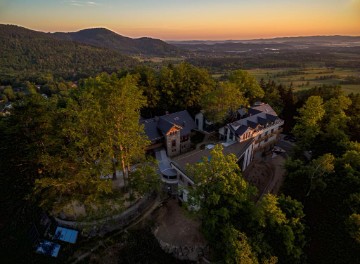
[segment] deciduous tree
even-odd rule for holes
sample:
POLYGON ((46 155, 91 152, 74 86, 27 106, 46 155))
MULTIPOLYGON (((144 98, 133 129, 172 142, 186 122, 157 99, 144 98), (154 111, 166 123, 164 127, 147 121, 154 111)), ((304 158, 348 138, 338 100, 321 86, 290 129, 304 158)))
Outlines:
POLYGON ((318 96, 311 96, 306 102, 303 107, 299 108, 299 115, 297 118, 297 122, 293 129, 293 133, 298 139, 298 146, 303 150, 308 150, 313 142, 316 136, 320 133, 321 129, 321 121, 325 113, 323 102, 322 98, 318 96))
POLYGON ((235 84, 228 82, 221 82, 214 90, 208 93, 201 98, 201 106, 205 113, 206 118, 211 121, 215 123, 222 123, 233 114, 242 106, 246 106, 247 102, 242 93, 237 88, 235 84))
POLYGON ((249 102, 252 103, 263 98, 265 93, 264 92, 255 78, 246 71, 242 70, 238 70, 231 72, 228 77, 228 80, 236 85, 240 92, 242 92, 247 99, 249 99, 249 102))

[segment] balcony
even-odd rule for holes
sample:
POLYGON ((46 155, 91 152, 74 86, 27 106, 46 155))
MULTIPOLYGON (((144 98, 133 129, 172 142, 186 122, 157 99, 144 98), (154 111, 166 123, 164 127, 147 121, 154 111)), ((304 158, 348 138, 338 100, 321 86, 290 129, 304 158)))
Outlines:
POLYGON ((275 131, 274 132, 267 135, 263 136, 259 139, 257 139, 253 142, 256 144, 260 143, 261 142, 266 141, 270 138, 276 136, 277 139, 280 132, 278 131, 280 130, 277 130, 275 131))
POLYGON ((174 184, 178 183, 178 179, 177 174, 175 175, 171 174, 173 175, 167 175, 162 172, 162 175, 161 180, 166 183, 173 184, 174 184))

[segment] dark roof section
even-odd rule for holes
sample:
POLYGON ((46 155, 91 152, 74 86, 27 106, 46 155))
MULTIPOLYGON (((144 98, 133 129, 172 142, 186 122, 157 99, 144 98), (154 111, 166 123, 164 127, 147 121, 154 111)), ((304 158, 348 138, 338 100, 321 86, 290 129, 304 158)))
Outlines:
POLYGON ((258 124, 249 120, 247 120, 247 122, 248 126, 249 126, 254 129, 255 128, 256 128, 258 124))
POLYGON ((253 111, 254 110, 255 110, 269 114, 274 115, 276 116, 277 114, 276 113, 269 104, 258 102, 256 103, 252 106, 253 111))
POLYGON ((278 117, 270 114, 266 114, 266 117, 269 121, 274 122, 278 119, 278 117))
POLYGON ((162 135, 165 135, 175 124, 172 123, 161 117, 160 117, 158 122, 157 124, 157 128, 161 131, 162 135))
POLYGON ((150 141, 154 141, 162 138, 163 136, 162 134, 161 136, 159 129, 158 131, 157 125, 158 121, 157 118, 152 118, 150 119, 140 120, 140 124, 143 124, 144 126, 144 130, 150 141))
POLYGON ((258 117, 258 123, 262 125, 266 125, 268 122, 268 120, 260 117, 258 117))
POLYGON ((248 130, 248 127, 243 125, 242 125, 236 130, 236 134, 240 136, 248 130))
POLYGON ((190 134, 191 130, 196 129, 196 125, 194 121, 186 109, 182 111, 166 115, 160 117, 160 119, 163 119, 171 123, 179 126, 182 127, 180 134, 182 136, 190 134))
POLYGON ((261 113, 261 111, 256 109, 250 108, 248 110, 248 116, 256 115, 257 114, 261 113))
POLYGON ((194 121, 188 112, 185 110, 182 111, 158 117, 147 119, 140 120, 140 123, 144 125, 144 129, 146 134, 151 141, 159 140, 159 139, 163 138, 166 133, 175 125, 181 127, 180 134, 182 136, 190 134, 191 130, 195 129, 196 125, 194 121))
POLYGON ((248 115, 234 122, 227 125, 232 131, 236 130, 236 134, 240 136, 246 131, 245 128, 240 128, 243 126, 254 129, 256 129, 258 125, 260 125, 264 127, 268 126, 268 125, 281 120, 277 115, 270 105, 258 102, 254 107, 253 107, 248 110, 248 115), (264 112, 260 111, 262 110, 266 111, 264 112))

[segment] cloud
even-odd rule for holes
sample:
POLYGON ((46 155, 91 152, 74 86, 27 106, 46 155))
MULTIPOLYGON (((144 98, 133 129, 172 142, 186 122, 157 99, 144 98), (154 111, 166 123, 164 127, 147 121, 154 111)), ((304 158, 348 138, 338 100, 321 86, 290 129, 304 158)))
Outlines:
POLYGON ((63 2, 65 3, 72 6, 85 7, 91 7, 100 6, 101 4, 97 2, 91 1, 72 0, 68 0, 63 2))

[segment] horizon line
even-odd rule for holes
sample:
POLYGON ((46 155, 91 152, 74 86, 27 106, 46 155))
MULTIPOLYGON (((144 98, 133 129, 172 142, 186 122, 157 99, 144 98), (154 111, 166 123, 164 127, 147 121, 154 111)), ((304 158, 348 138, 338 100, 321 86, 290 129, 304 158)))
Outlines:
POLYGON ((198 41, 199 42, 213 41, 211 42, 220 41, 224 42, 237 41, 244 41, 267 40, 274 40, 284 38, 291 38, 314 37, 360 37, 360 34, 358 35, 331 34, 327 34, 307 35, 280 35, 268 37, 248 38, 230 39, 232 38, 218 39, 185 39, 187 38, 181 39, 168 39, 156 37, 148 35, 133 37, 134 36, 124 35, 114 30, 103 26, 98 26, 83 28, 73 31, 45 31, 37 29, 33 29, 19 24, 14 24, 0 23, 0 25, 5 25, 16 26, 35 31, 44 33, 48 33, 52 34, 57 33, 75 33, 83 30, 96 29, 105 29, 115 33, 118 35, 134 39, 143 38, 150 38, 157 39, 161 40, 165 42, 184 42, 188 41, 194 42, 198 41))

